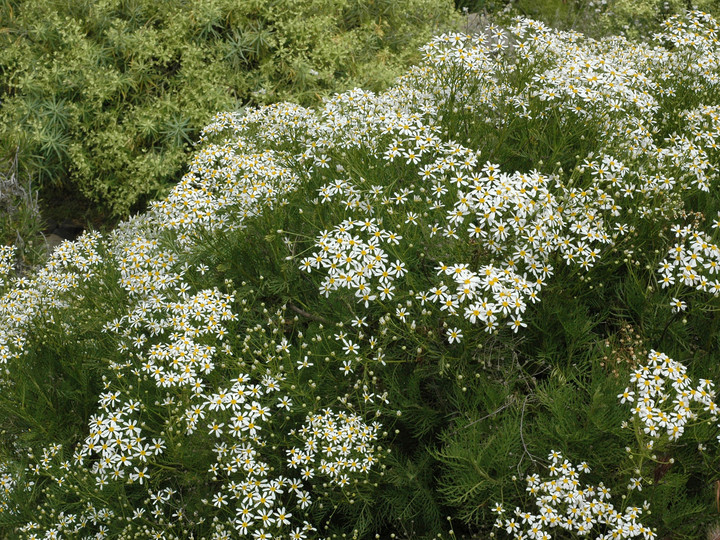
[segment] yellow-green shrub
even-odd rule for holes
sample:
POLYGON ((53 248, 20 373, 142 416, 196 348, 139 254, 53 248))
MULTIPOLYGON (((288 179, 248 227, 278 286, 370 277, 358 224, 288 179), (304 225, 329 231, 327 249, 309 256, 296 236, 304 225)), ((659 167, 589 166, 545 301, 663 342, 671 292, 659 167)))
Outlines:
POLYGON ((69 187, 118 216, 161 194, 178 175, 185 162, 190 142, 218 110, 237 110, 244 105, 290 100, 304 104, 317 103, 321 97, 357 85, 379 90, 419 57, 417 49, 436 30, 454 24, 455 18, 450 0, 411 0, 400 3, 388 0, 283 0, 279 2, 219 0, 187 1, 111 0, 85 1, 7 0, 0 5, 0 98, 0 150, 8 153, 19 144, 21 169, 37 176, 42 183, 69 187))

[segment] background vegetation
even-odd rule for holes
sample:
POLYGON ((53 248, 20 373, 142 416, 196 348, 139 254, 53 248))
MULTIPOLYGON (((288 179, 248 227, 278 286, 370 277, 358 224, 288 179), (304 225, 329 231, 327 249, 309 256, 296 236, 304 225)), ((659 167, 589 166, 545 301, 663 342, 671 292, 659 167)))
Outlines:
POLYGON ((181 175, 192 142, 217 111, 241 109, 246 106, 288 100, 306 105, 319 103, 321 98, 357 85, 376 90, 385 86, 418 58, 418 48, 436 31, 454 26, 458 20, 449 1, 415 0, 399 3, 387 0, 309 0, 280 2, 212 0, 197 2, 132 0, 92 1, 3 0, 0 4, 0 154, 10 159, 18 149, 18 176, 31 179, 46 198, 83 198, 109 217, 123 217, 144 207, 146 201, 162 196, 181 175))
POLYGON ((671 16, 681 14, 690 9, 698 9, 716 16, 720 13, 720 8, 714 0, 544 0, 540 1, 528 0, 456 0, 455 4, 458 9, 490 16, 504 20, 520 15, 542 21, 555 28, 566 30, 575 30, 595 38, 611 35, 622 35, 635 38, 646 38, 661 29, 661 23, 671 16))

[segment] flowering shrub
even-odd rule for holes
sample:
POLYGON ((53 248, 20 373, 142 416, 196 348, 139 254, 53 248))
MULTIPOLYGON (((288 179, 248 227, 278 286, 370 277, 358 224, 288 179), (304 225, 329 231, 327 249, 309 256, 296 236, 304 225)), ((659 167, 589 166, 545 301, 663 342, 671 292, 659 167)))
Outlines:
POLYGON ((692 537, 710 523, 715 475, 707 448, 717 436, 717 423, 696 423, 691 404, 697 402, 715 414, 709 380, 716 375, 717 297, 712 294, 714 231, 702 232, 704 219, 718 211, 712 66, 706 59, 717 51, 714 20, 696 11, 672 21, 656 45, 613 38, 596 41, 521 18, 508 30, 492 27, 483 35, 444 34, 423 47, 425 59, 382 94, 358 89, 329 98, 318 111, 286 102, 237 113, 218 113, 204 131, 187 173, 168 196, 105 236, 92 232, 56 250, 47 265, 29 278, 4 277, 0 309, 3 433, 0 438, 1 526, 12 537, 273 538, 432 536, 491 534, 491 500, 519 510, 496 523, 507 534, 540 538, 550 533, 657 538, 674 529, 692 537), (685 364, 652 351, 649 365, 640 367, 641 349, 666 350, 685 364), (629 406, 617 407, 620 400, 637 399, 632 430, 625 429, 629 406), (537 499, 539 515, 521 511, 528 493, 537 499), (684 364, 706 380, 692 390, 684 364), (641 388, 621 390, 630 371, 641 388), (528 490, 517 488, 516 477, 530 477, 528 490), (578 471, 594 476, 582 489, 578 471), (609 490, 625 497, 610 504, 609 490), (546 466, 553 479, 539 480, 546 466))

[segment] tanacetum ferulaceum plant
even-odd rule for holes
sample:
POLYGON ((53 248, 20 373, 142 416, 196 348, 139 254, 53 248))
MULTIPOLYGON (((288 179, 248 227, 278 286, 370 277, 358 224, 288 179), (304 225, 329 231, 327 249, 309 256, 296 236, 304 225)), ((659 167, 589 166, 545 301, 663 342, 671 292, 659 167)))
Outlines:
POLYGON ((216 115, 202 133, 187 173, 169 195, 107 235, 89 233, 56 249, 46 266, 27 278, 5 277, 0 305, 0 354, 3 358, 0 531, 16 538, 420 538, 504 534, 517 538, 597 534, 599 538, 661 537, 673 529, 691 537, 712 523, 712 484, 720 475, 706 449, 717 437, 717 424, 671 423, 685 429, 650 445, 648 440, 668 431, 667 408, 686 405, 660 390, 667 366, 640 366, 634 347, 666 351, 702 379, 714 379, 718 301, 712 281, 716 233, 703 223, 718 212, 715 114, 718 48, 715 21, 703 13, 672 19, 654 45, 613 38, 596 41, 521 18, 509 29, 490 27, 483 35, 443 34, 423 47, 424 61, 380 95, 360 88, 328 98, 318 110, 287 103, 216 115), (633 413, 617 402, 632 370, 648 397, 633 413), (537 514, 522 512, 531 494, 540 505, 537 514), (494 501, 518 515, 493 517, 494 501))

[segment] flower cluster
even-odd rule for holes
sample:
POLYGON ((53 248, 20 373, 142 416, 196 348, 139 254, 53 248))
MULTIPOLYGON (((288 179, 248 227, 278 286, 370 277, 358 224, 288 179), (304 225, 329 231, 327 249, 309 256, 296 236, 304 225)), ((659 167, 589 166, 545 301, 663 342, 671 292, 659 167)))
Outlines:
MULTIPOLYGON (((80 282, 90 280, 95 274, 95 270, 103 261, 98 252, 101 235, 97 233, 86 233, 73 242, 65 241, 56 248, 45 265, 31 278, 15 278, 10 288, 0 299, 0 363, 5 364, 12 358, 19 358, 25 349, 27 327, 34 321, 42 317, 52 318, 52 310, 69 305, 67 300, 70 292, 77 288, 80 282)), ((12 251, 4 250, 5 257, 12 251)))
POLYGON ((437 274, 452 278, 452 289, 445 283, 422 294, 420 299, 437 303, 452 316, 461 314, 472 323, 479 322, 489 333, 497 328, 498 318, 512 318, 508 324, 515 332, 524 325, 522 317, 527 301, 536 302, 541 288, 554 271, 549 258, 558 252, 567 265, 576 265, 588 271, 600 255, 598 244, 610 243, 611 239, 605 228, 602 212, 610 208, 610 199, 598 188, 579 190, 558 185, 559 194, 553 195, 549 188, 553 180, 536 172, 507 174, 501 172, 498 166, 487 162, 480 173, 463 179, 459 173, 456 178, 460 186, 453 210, 447 213, 447 222, 456 228, 469 219, 464 232, 457 231, 456 237, 467 234, 467 242, 488 252, 488 258, 499 262, 473 268, 468 263, 440 264, 437 274))
POLYGON ((13 261, 16 249, 15 246, 0 246, 0 289, 5 283, 5 279, 13 268, 13 261))
MULTIPOLYGON (((604 137, 614 138, 617 122, 626 123, 635 117, 648 115, 660 107, 652 94, 655 84, 638 66, 639 46, 617 37, 599 44, 591 40, 579 40, 583 37, 576 33, 551 32, 543 25, 533 21, 522 20, 511 30, 519 41, 523 60, 542 58, 551 61, 551 67, 543 72, 533 76, 531 85, 528 89, 529 96, 543 101, 561 103, 560 109, 570 114, 566 120, 577 117, 604 127, 604 137)), ((549 107, 547 113, 557 108, 549 107)))
MULTIPOLYGON (((720 249, 708 235, 689 226, 673 226, 672 230, 679 241, 669 250, 667 257, 660 262, 659 269, 661 288, 667 288, 676 285, 685 285, 700 291, 709 292, 716 296, 720 294, 720 279, 716 276, 720 271, 720 249)), ((715 229, 720 225, 720 219, 715 221, 715 229)))
MULTIPOLYGON (((11 513, 15 510, 14 509, 9 502, 7 497, 14 491, 17 485, 17 476, 10 471, 6 463, 0 463, 0 515, 11 513)), ((28 486, 30 489, 32 486, 28 486)))
POLYGON ((87 504, 84 510, 77 512, 59 512, 53 526, 44 528, 38 522, 30 522, 23 525, 19 528, 19 532, 23 533, 28 540, 55 539, 63 538, 63 535, 77 535, 91 526, 98 531, 94 537, 100 539, 107 538, 108 530, 107 524, 115 517, 115 513, 107 508, 97 508, 91 504, 87 504))
POLYGON ((199 402, 185 411, 188 435, 195 432, 201 420, 208 433, 216 442, 213 449, 217 461, 210 465, 209 471, 215 480, 224 480, 222 487, 216 491, 210 504, 219 508, 232 507, 237 517, 231 523, 235 530, 244 535, 250 532, 260 534, 281 533, 289 523, 290 513, 285 510, 284 501, 287 495, 294 494, 301 508, 307 508, 310 502, 308 493, 302 490, 301 480, 271 473, 272 469, 260 451, 265 444, 265 431, 270 429, 273 416, 292 404, 283 396, 273 397, 278 393, 282 377, 265 376, 260 384, 253 384, 249 376, 240 374, 230 388, 220 389, 215 393, 198 395, 199 402))
POLYGON ((299 468, 302 479, 312 479, 316 474, 328 477, 331 482, 341 487, 349 486, 350 480, 348 473, 367 473, 377 461, 374 442, 378 436, 379 423, 374 422, 370 425, 365 424, 361 417, 354 414, 338 413, 328 408, 320 413, 308 416, 305 423, 298 433, 303 442, 303 447, 295 447, 288 450, 288 463, 291 468, 299 468))
MULTIPOLYGON (((317 139, 317 121, 315 113, 293 104, 285 103, 250 111, 244 114, 219 113, 203 131, 199 142, 209 142, 211 138, 227 136, 222 144, 208 144, 195 155, 187 173, 166 199, 153 203, 151 213, 161 229, 177 231, 182 245, 192 245, 191 239, 193 231, 231 230, 243 228, 243 221, 260 214, 264 208, 273 209, 276 204, 284 205, 283 197, 296 189, 300 181, 298 172, 289 167, 289 163, 307 163, 305 174, 313 169, 317 144, 308 142, 307 150, 293 154, 285 150, 271 150, 266 148, 287 140, 295 141, 302 138, 317 139)), ((318 166, 325 165, 320 158, 318 166)))
POLYGON ((619 512, 610 501, 611 497, 610 490, 601 483, 596 486, 588 485, 581 486, 579 479, 580 472, 589 473, 590 469, 584 461, 576 466, 562 456, 560 452, 551 451, 548 458, 550 462, 549 469, 550 479, 544 481, 536 474, 527 477, 527 491, 536 499, 537 513, 528 512, 516 507, 512 516, 505 516, 506 512, 501 504, 496 504, 494 510, 499 516, 495 523, 495 527, 503 530, 514 539, 548 540, 552 537, 548 531, 552 529, 563 529, 578 536, 587 536, 594 533, 597 540, 607 540, 619 538, 656 538, 656 534, 639 521, 643 512, 642 508, 629 506, 619 512))
POLYGON ((676 86, 683 85, 699 93, 712 92, 720 83, 720 78, 718 74, 720 63, 718 32, 718 24, 711 15, 696 10, 688 13, 684 16, 674 16, 665 21, 663 31, 655 36, 660 42, 670 44, 675 48, 676 53, 670 57, 669 70, 672 76, 668 77, 676 86))
POLYGON ((648 449, 652 449, 656 441, 666 434, 670 441, 678 440, 691 422, 699 418, 698 410, 694 410, 693 403, 709 414, 713 421, 717 423, 719 410, 714 401, 715 396, 714 383, 706 379, 700 379, 699 384, 694 388, 692 379, 687 375, 687 368, 682 364, 652 349, 648 356, 648 363, 635 370, 631 377, 634 389, 627 388, 618 397, 622 403, 629 402, 635 403, 632 409, 633 416, 643 428, 644 433, 650 438, 647 444, 648 449))
MULTIPOLYGON (((539 290, 553 271, 550 258, 558 251, 567 264, 576 264, 588 271, 601 253, 598 245, 612 242, 603 214, 619 212, 612 198, 599 187, 583 190, 564 186, 558 178, 551 178, 537 172, 505 174, 492 162, 478 168, 477 153, 455 142, 439 143, 435 134, 433 118, 392 113, 382 97, 368 113, 373 96, 364 94, 362 101, 352 93, 335 97, 334 105, 346 99, 344 112, 351 114, 356 126, 363 112, 366 129, 362 133, 377 131, 392 136, 382 157, 388 163, 403 159, 406 167, 417 170, 419 181, 396 190, 374 184, 365 178, 347 178, 323 185, 319 191, 322 202, 328 203, 340 198, 343 207, 358 217, 342 221, 331 231, 323 231, 315 244, 317 251, 301 261, 301 269, 311 272, 315 269, 325 270, 327 274, 320 288, 324 295, 341 288, 349 288, 366 308, 372 300, 385 301, 394 298, 394 280, 405 273, 405 263, 397 258, 392 264, 387 249, 402 253, 411 248, 404 234, 380 228, 381 219, 374 215, 401 216, 398 228, 407 231, 426 226, 429 239, 439 234, 448 242, 478 246, 487 264, 474 268, 466 262, 438 266, 439 275, 454 281, 450 286, 445 282, 416 296, 421 303, 438 303, 440 310, 482 325, 489 332, 496 330, 498 317, 511 317, 510 327, 515 331, 523 326, 522 315, 528 300, 536 301, 539 290), (492 296, 481 295, 482 291, 492 291, 492 296)), ((353 142, 356 147, 365 144, 361 137, 353 142)), ((462 40, 450 40, 458 48, 462 48, 462 40)))
POLYGON ((327 274, 320 288, 320 293, 327 297, 333 291, 343 288, 353 291, 357 301, 368 307, 369 303, 378 298, 382 301, 391 300, 394 295, 394 281, 407 273, 404 263, 398 260, 390 262, 387 252, 381 248, 381 243, 398 244, 402 237, 395 233, 381 229, 375 219, 369 218, 359 222, 352 219, 343 221, 331 231, 324 231, 319 235, 316 245, 319 250, 301 261, 301 268, 309 272, 314 268, 326 269, 327 274))
MULTIPOLYGON (((298 406, 288 394, 287 373, 280 366, 297 364, 297 370, 313 367, 307 356, 308 342, 303 339, 297 350, 288 339, 279 335, 286 321, 284 309, 272 315, 268 313, 267 323, 248 329, 238 356, 256 358, 250 373, 239 373, 230 386, 194 393, 193 404, 184 410, 187 436, 210 436, 216 460, 209 467, 208 471, 219 485, 212 498, 205 503, 221 510, 231 510, 234 517, 225 523, 238 534, 274 537, 304 538, 314 530, 314 526, 302 519, 315 500, 311 490, 319 478, 330 479, 331 483, 341 489, 348 487, 367 475, 378 459, 375 446, 379 424, 366 425, 359 415, 327 409, 321 413, 308 415, 287 432, 290 440, 301 438, 302 447, 289 446, 274 441, 273 452, 268 452, 269 444, 279 424, 285 426, 298 406), (287 454, 286 467, 278 463, 278 452, 287 454), (298 354, 304 356, 302 361, 294 360, 298 354), (302 526, 291 527, 302 522, 302 526)), ((231 359, 236 353, 227 348, 223 353, 231 359)), ((315 336, 310 342, 322 342, 322 333, 315 336)))
MULTIPOLYGON (((176 268, 178 259, 176 254, 169 251, 160 250, 156 239, 142 234, 138 230, 134 236, 125 242, 117 244, 117 267, 121 274, 120 284, 132 296, 140 299, 172 288, 180 284, 183 271, 178 272, 176 268)), ((120 233, 116 233, 116 237, 121 237, 120 233)))
MULTIPOLYGON (((185 293, 176 300, 165 299, 160 295, 153 295, 149 299, 140 301, 129 314, 107 323, 104 329, 120 334, 121 338, 119 347, 122 352, 136 351, 136 360, 141 360, 141 370, 154 378, 158 387, 187 386, 198 392, 203 388, 203 376, 209 374, 214 368, 214 358, 218 347, 205 343, 210 336, 220 342, 227 334, 227 323, 237 318, 230 308, 234 300, 233 295, 222 293, 216 288, 201 291, 193 295, 185 293), (167 338, 158 341, 157 336, 167 338)), ((137 372, 136 362, 123 367, 133 366, 137 372)))
POLYGON ((154 439, 149 443, 140 426, 140 422, 136 417, 141 403, 130 401, 121 408, 115 408, 120 392, 109 392, 100 395, 100 403, 103 413, 93 415, 90 420, 90 433, 76 456, 77 461, 81 461, 85 458, 94 458, 90 471, 95 477, 96 484, 101 490, 109 480, 143 484, 149 480, 147 461, 155 456, 161 454, 165 446, 161 439, 154 439))

